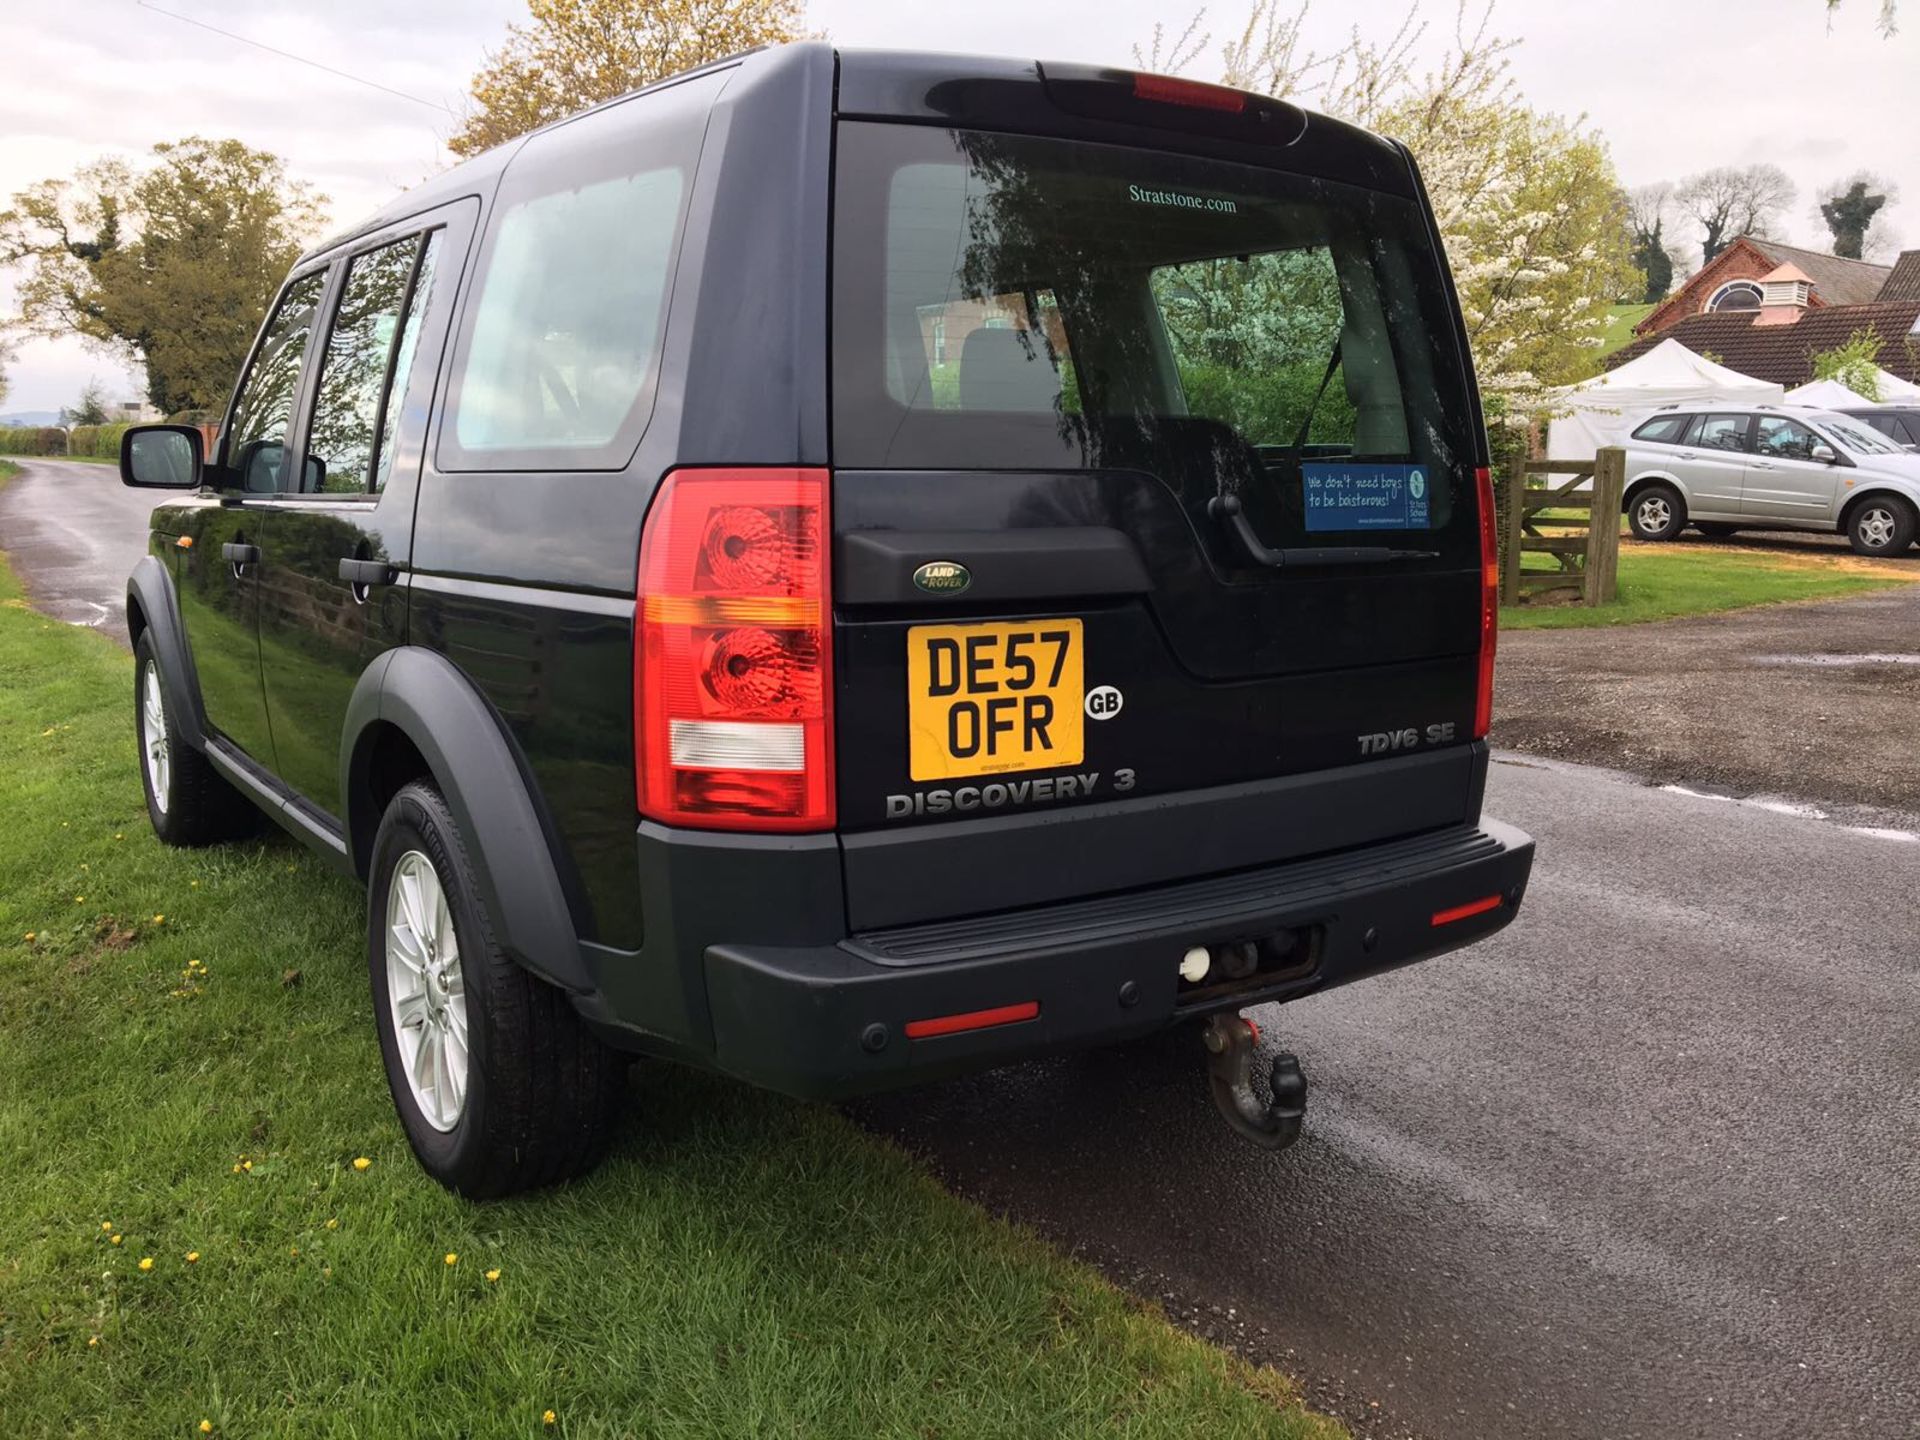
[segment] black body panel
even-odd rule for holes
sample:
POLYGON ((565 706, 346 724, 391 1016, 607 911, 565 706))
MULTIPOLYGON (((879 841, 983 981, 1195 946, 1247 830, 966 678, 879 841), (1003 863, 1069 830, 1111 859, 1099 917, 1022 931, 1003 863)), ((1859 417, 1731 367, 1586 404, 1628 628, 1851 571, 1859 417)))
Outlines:
MULTIPOLYGON (((346 500, 209 489, 156 511, 155 553, 129 580, 129 597, 160 650, 182 732, 281 824, 362 878, 393 782, 423 773, 441 788, 473 853, 501 942, 615 1041, 803 1095, 843 1095, 1139 1033, 1217 1008, 1292 998, 1465 944, 1509 922, 1525 887, 1532 842, 1479 816, 1488 753, 1471 735, 1479 594, 1466 523, 1452 526, 1432 556, 1393 567, 1254 576, 1227 536, 1193 520, 1206 495, 1169 488, 1150 466, 838 469, 832 479, 837 828, 820 834, 734 834, 637 820, 634 728, 636 565, 644 522, 665 474, 684 466, 833 466, 831 266, 837 117, 1073 138, 1275 166, 1417 202, 1418 177, 1394 145, 1318 116, 1288 145, 1207 127, 1143 126, 1058 99, 1096 72, 1024 62, 845 52, 809 43, 723 61, 694 78, 711 101, 675 110, 675 143, 693 155, 644 417, 629 415, 632 451, 589 469, 559 458, 491 470, 464 441, 443 446, 517 159, 563 147, 615 109, 627 120, 689 80, 683 76, 458 166, 300 263, 309 276, 442 206, 471 210, 472 242, 448 269, 444 321, 421 351, 389 488, 346 500), (900 812, 904 631, 915 624, 1074 616, 1086 625, 1089 687, 1116 679, 1126 707, 1088 729, 1084 785, 1044 807, 900 812), (1281 929, 1314 933, 1311 972, 1183 1002, 1173 972, 1182 946, 1281 929), (1032 998, 1041 1019, 975 1035, 905 1042, 905 1021, 1032 998), (1419 728, 1413 752, 1363 757, 1361 737, 1386 725, 1419 728), (968 567, 964 591, 929 594, 914 573, 936 560, 968 567), (1499 909, 1441 930, 1433 912, 1492 894, 1499 909), (277 652, 261 675, 260 590, 271 582, 277 652), (235 576, 221 547, 261 541, 265 566, 235 576), (385 564, 361 597, 339 561, 385 564)), ((299 386, 304 417, 317 387, 310 368, 299 386)), ((987 779, 906 786, 955 791, 987 779)))

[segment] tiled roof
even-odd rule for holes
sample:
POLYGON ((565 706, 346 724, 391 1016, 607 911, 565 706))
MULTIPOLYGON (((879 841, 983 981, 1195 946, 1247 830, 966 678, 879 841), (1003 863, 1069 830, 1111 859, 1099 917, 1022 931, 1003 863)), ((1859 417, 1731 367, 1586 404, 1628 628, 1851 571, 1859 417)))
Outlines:
POLYGON ((1854 333, 1872 327, 1884 341, 1878 360, 1883 369, 1920 384, 1920 296, 1913 300, 1808 309, 1791 325, 1755 326, 1758 311, 1724 311, 1688 316, 1657 334, 1646 336, 1606 357, 1609 370, 1637 357, 1665 339, 1673 339, 1697 353, 1708 355, 1736 372, 1794 388, 1813 379, 1810 355, 1844 345, 1854 333))
POLYGON ((1909 301, 1920 300, 1920 250, 1909 250, 1901 254, 1881 289, 1877 298, 1884 302, 1909 301))
POLYGON ((1753 244, 1778 263, 1790 263, 1805 272, 1826 304, 1833 306, 1848 306, 1868 303, 1878 299, 1891 267, 1783 244, 1769 239, 1753 239, 1753 244))

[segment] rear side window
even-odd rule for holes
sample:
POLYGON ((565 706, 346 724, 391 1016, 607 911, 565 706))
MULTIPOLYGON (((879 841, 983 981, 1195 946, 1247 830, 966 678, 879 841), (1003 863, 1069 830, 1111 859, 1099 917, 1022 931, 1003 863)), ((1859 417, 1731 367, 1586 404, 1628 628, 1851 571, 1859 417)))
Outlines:
POLYGON ((1748 446, 1749 416, 1737 414, 1711 414, 1697 417, 1697 423, 1689 429, 1687 444, 1703 449, 1736 452, 1745 452, 1748 446))
POLYGON ((348 494, 365 492, 376 465, 382 482, 391 463, 390 446, 399 408, 389 397, 405 393, 422 308, 430 287, 440 231, 417 235, 352 258, 327 344, 307 446, 308 461, 303 490, 348 494))
POLYGON ((1673 444, 1678 442, 1691 417, 1683 414, 1662 416, 1648 421, 1635 430, 1632 438, 1648 442, 1673 444))
POLYGON ((1236 492, 1269 545, 1312 544, 1339 532, 1446 529, 1476 454, 1473 414, 1450 301, 1420 206, 1408 199, 1296 174, 1184 154, 1049 138, 846 121, 838 126, 832 348, 835 464, 888 469, 1110 468, 1152 472, 1197 516, 1216 493, 1236 492))
POLYGON ((730 72, 718 72, 597 111, 529 139, 505 171, 479 262, 479 278, 453 368, 454 383, 437 456, 442 470, 618 469, 630 459, 651 409, 675 256, 707 113, 730 72))
POLYGON ((233 473, 234 484, 250 493, 270 493, 279 489, 287 439, 304 360, 328 272, 323 268, 291 282, 262 335, 252 366, 235 399, 226 432, 223 462, 233 473))

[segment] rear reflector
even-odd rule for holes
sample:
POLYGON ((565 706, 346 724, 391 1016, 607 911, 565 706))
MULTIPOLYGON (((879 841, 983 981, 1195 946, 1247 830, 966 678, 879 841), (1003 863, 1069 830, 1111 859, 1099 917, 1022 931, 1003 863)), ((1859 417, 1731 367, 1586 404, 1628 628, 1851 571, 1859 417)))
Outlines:
POLYGON ((831 614, 828 569, 828 471, 815 469, 679 469, 664 479, 643 529, 637 580, 634 679, 634 734, 638 809, 645 815, 669 824, 736 830, 825 830, 834 824, 831 728, 831 614))
POLYGON ((1473 739, 1484 739, 1490 731, 1493 694, 1493 682, 1498 620, 1500 572, 1494 501, 1490 469, 1478 468, 1475 473, 1480 515, 1481 602, 1478 668, 1473 739))
POLYGON ((1035 1019, 1041 1011, 1037 1000, 988 1009, 908 1022, 904 1026, 905 1035, 911 1039, 928 1038, 995 1027, 1035 1019))
POLYGON ((1431 918, 1431 926, 1438 927, 1486 913, 1499 907, 1502 902, 1501 896, 1496 894, 1434 913, 1431 918))
POLYGON ((1246 96, 1237 91, 1214 85, 1173 77, 1142 73, 1135 75, 1133 91, 1136 98, 1154 102, 1235 114, 1241 113, 1246 107, 1246 96))

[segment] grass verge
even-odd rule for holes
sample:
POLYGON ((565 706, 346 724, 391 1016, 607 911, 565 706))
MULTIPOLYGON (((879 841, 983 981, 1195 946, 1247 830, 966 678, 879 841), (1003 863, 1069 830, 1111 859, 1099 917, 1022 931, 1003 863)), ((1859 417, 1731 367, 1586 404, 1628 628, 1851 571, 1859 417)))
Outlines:
POLYGON ((413 1166, 381 1080, 364 967, 361 894, 282 839, 186 853, 159 846, 145 822, 130 731, 131 662, 101 637, 42 619, 0 565, 0 1110, 0 1412, 15 1435, 214 1436, 1192 1436, 1340 1437, 1344 1430, 1301 1409, 1291 1384, 1186 1336, 1085 1269, 948 1195, 898 1153, 861 1135, 836 1114, 667 1067, 639 1067, 626 1126, 607 1165, 583 1184, 510 1202, 473 1206, 435 1187, 413 1166))
POLYGON ((1795 555, 1735 549, 1722 546, 1655 547, 1624 542, 1619 557, 1617 602, 1594 608, 1570 604, 1540 604, 1504 607, 1499 614, 1502 630, 1578 628, 1630 624, 1791 601, 1839 598, 1920 580, 1920 564, 1912 560, 1877 562, 1827 551, 1795 555))

